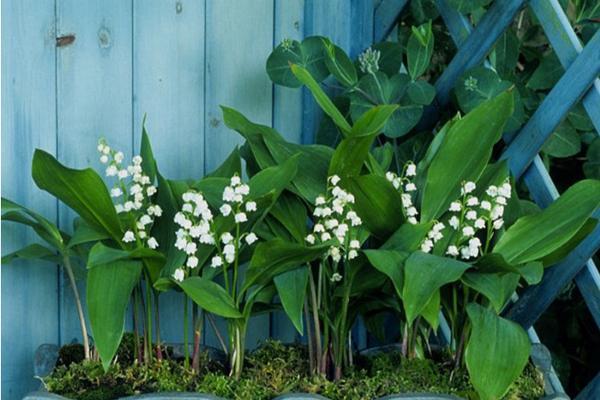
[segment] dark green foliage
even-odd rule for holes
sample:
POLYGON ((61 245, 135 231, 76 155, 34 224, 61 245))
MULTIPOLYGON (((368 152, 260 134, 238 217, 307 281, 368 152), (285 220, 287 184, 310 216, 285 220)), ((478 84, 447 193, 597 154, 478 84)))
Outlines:
MULTIPOLYGON (((319 393, 333 400, 339 399, 354 400, 370 399, 392 393, 417 392, 448 393, 470 399, 477 398, 464 370, 459 370, 452 375, 451 363, 445 354, 439 354, 437 360, 408 360, 396 353, 379 354, 371 358, 358 357, 356 366, 348 371, 345 378, 338 382, 332 382, 320 377, 308 377, 308 358, 307 349, 300 345, 285 345, 275 341, 267 341, 262 347, 246 355, 246 367, 240 380, 231 379, 218 364, 210 362, 204 353, 202 363, 203 367, 197 374, 170 359, 148 365, 113 364, 105 375, 99 361, 59 366, 44 382, 50 391, 70 398, 83 400, 112 399, 121 396, 150 392, 185 391, 210 393, 230 399, 271 399, 282 393, 293 392, 319 393)), ((533 366, 528 366, 523 374, 512 387, 506 399, 537 399, 543 395, 541 378, 533 366)), ((118 354, 124 356, 131 350, 130 336, 126 335, 118 354)))

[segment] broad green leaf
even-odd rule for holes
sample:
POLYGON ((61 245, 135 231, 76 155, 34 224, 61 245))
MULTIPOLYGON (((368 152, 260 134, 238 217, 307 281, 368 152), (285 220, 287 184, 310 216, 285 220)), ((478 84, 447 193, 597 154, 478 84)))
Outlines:
POLYGON ((562 158, 574 156, 581 151, 581 140, 580 136, 573 126, 568 121, 563 121, 552 134, 544 144, 542 150, 547 154, 553 157, 562 158))
POLYGON ((398 73, 401 67, 403 61, 402 58, 402 46, 397 42, 385 41, 373 45, 372 49, 380 52, 379 63, 378 61, 379 70, 390 76, 392 76, 398 73))
POLYGON ((404 263, 408 256, 408 253, 392 250, 364 250, 363 252, 367 257, 372 266, 385 275, 391 280, 399 297, 402 298, 402 292, 404 284, 404 278, 403 273, 404 267, 404 263))
POLYGON ((327 172, 333 150, 329 147, 318 145, 300 145, 286 142, 281 135, 271 128, 263 125, 253 123, 247 119, 240 113, 235 110, 222 106, 224 122, 228 127, 237 131, 248 141, 260 169, 262 169, 283 163, 296 154, 300 154, 298 170, 303 172, 296 175, 293 184, 306 201, 313 202, 317 196, 325 191, 327 172))
POLYGON ((26 246, 20 249, 3 256, 2 255, 1 264, 8 264, 14 261, 19 259, 30 260, 42 260, 54 263, 55 264, 60 262, 61 258, 57 255, 56 251, 48 248, 39 244, 34 243, 26 246))
POLYGON ((564 69, 554 52, 555 51, 550 51, 542 60, 527 82, 527 87, 534 90, 540 90, 551 89, 558 81, 564 73, 564 69))
POLYGON ((483 400, 501 399, 506 393, 511 385, 521 374, 527 363, 530 353, 531 346, 527 334, 518 324, 500 317, 492 311, 472 302, 466 306, 472 328, 471 335, 465 351, 465 359, 471 382, 483 400))
POLYGON ((422 200, 421 209, 423 221, 429 221, 439 217, 446 211, 450 203, 459 196, 461 183, 465 181, 477 181, 490 159, 494 145, 500 138, 506 122, 512 113, 513 107, 513 96, 511 91, 506 91, 498 96, 481 104, 461 119, 453 123, 445 136, 428 169, 422 200))
POLYGON ((497 41, 494 48, 494 59, 495 69, 502 78, 507 79, 512 79, 514 76, 514 72, 518 62, 520 41, 519 39, 512 29, 508 29, 504 33, 497 41))
POLYGON ((309 269, 305 266, 300 268, 285 272, 275 277, 274 282, 284 310, 299 333, 303 335, 303 321, 302 312, 307 289, 309 269))
POLYGON ((321 245, 308 247, 298 244, 287 242, 281 239, 277 238, 266 242, 262 242, 257 245, 255 249, 247 271, 241 292, 243 292, 252 286, 257 285, 261 286, 266 284, 276 276, 293 269, 297 268, 303 264, 310 262, 322 256, 328 249, 330 245, 326 243, 321 245))
POLYGON ((59 230, 57 226, 41 215, 6 198, 1 198, 1 206, 2 220, 16 222, 29 226, 45 241, 58 249, 62 248, 64 244, 64 234, 59 230))
POLYGON ((385 171, 389 170, 391 164, 393 160, 394 154, 393 146, 389 143, 387 141, 384 145, 375 147, 371 151, 375 159, 381 166, 385 171))
MULTIPOLYGON (((583 180, 572 186, 547 208, 539 213, 520 218, 504 233, 494 248, 494 252, 501 254, 510 264, 521 264, 541 259, 557 250, 569 242, 571 238, 577 234, 600 204, 600 181, 592 180, 583 180)), ((571 243, 572 248, 578 243, 571 243)))
POLYGON ((420 105, 427 105, 431 103, 435 97, 436 92, 434 86, 425 81, 421 80, 417 80, 408 84, 407 90, 407 94, 410 100, 414 103, 420 105))
POLYGON ((410 325, 418 315, 420 315, 432 296, 444 285, 459 280, 466 270, 471 267, 469 264, 445 257, 440 257, 418 251, 409 256, 405 263, 404 274, 404 285, 402 293, 402 297, 406 314, 407 321, 410 325))
POLYGON ((277 166, 266 168, 261 171, 252 177, 248 184, 250 188, 250 196, 254 199, 264 196, 269 193, 276 193, 277 197, 290 183, 297 173, 298 167, 299 154, 298 154, 291 157, 284 162, 277 166))
POLYGON ((598 223, 598 220, 592 217, 586 221, 582 227, 563 245, 559 248, 551 253, 547 255, 541 260, 544 266, 550 266, 555 264, 559 262, 563 259, 582 241, 595 229, 598 223))
POLYGON ((498 314, 516 290, 520 277, 517 273, 494 273, 468 272, 461 277, 462 282, 476 291, 484 295, 491 303, 498 314))
POLYGON ((276 84, 289 87, 299 87, 303 84, 299 79, 295 77, 291 70, 290 65, 295 64, 300 65, 308 70, 308 71, 319 83, 329 75, 326 63, 326 56, 324 46, 329 40, 318 36, 312 36, 304 39, 301 43, 295 40, 286 39, 278 46, 274 50, 269 56, 267 60, 266 67, 267 72, 271 80, 276 84))
POLYGON ((401 197, 397 190, 382 176, 372 175, 364 175, 348 178, 342 182, 344 187, 355 196, 355 202, 354 209, 362 220, 364 225, 372 234, 381 239, 386 238, 398 229, 404 220, 404 217, 400 208, 401 202, 401 197))
POLYGON ((586 155, 586 160, 583 166, 583 170, 587 178, 600 179, 600 138, 595 139, 588 148, 586 155))
POLYGON ((87 305, 95 346, 100 356, 104 369, 107 370, 119 346, 123 333, 125 321, 125 315, 131 294, 134 288, 139 281, 142 269, 142 263, 138 261, 126 260, 116 260, 108 264, 98 265, 90 269, 87 276, 87 305))
POLYGON ((501 254, 495 253, 487 253, 478 259, 475 264, 479 272, 487 274, 496 273, 504 274, 509 273, 517 274, 524 278, 528 284, 534 284, 540 281, 543 271, 543 264, 540 262, 532 262, 520 265, 508 263, 501 254))
POLYGON ((39 188, 48 192, 62 201, 74 210, 89 224, 99 231, 106 232, 116 241, 120 243, 123 235, 123 231, 108 191, 100 176, 91 169, 78 170, 65 167, 58 162, 53 156, 43 150, 37 149, 34 154, 32 169, 32 177, 39 188))
POLYGON ((414 80, 421 76, 428 68, 433 51, 434 45, 434 37, 432 31, 431 21, 428 22, 417 27, 412 27, 412 33, 407 44, 407 52, 408 70, 411 77, 414 80))
POLYGON ((436 290, 431 297, 421 312, 421 316, 430 324, 434 331, 437 331, 439 324, 440 307, 441 301, 441 297, 440 290, 436 290))
POLYGON ((383 129, 383 133, 387 136, 393 138, 399 137, 410 131, 418 122, 422 114, 422 106, 413 104, 405 98, 410 79, 405 73, 396 74, 389 78, 383 72, 377 72, 374 74, 369 74, 362 77, 359 82, 358 89, 349 95, 351 102, 350 113, 353 120, 358 120, 365 113, 377 105, 396 104, 399 106, 389 119, 383 129))
POLYGON ((511 82, 502 80, 494 70, 480 66, 469 70, 464 73, 459 80, 455 88, 455 94, 460 107, 463 112, 467 113, 474 109, 480 104, 485 101, 493 98, 511 86, 511 82))
POLYGON ((97 230, 88 224, 82 219, 78 219, 76 228, 73 234, 68 243, 67 247, 72 248, 75 246, 86 243, 101 241, 110 238, 106 232, 97 230))
POLYGON ((197 304, 203 309, 214 314, 227 318, 240 318, 243 317, 236 307, 234 301, 222 286, 211 280, 196 276, 188 278, 178 284, 185 293, 197 304))
POLYGON ((313 78, 308 70, 299 65, 292 64, 291 68, 293 73, 311 92, 316 101, 324 112, 328 115, 343 132, 347 135, 351 130, 351 126, 333 103, 326 93, 322 90, 317 81, 313 78))
POLYGON ((354 124, 350 133, 350 137, 366 136, 370 136, 379 134, 391 116, 398 107, 397 105, 381 105, 373 108, 363 114, 354 124))
POLYGON ((407 223, 400 226, 387 240, 381 247, 381 249, 386 249, 402 251, 411 253, 419 249, 421 244, 432 227, 434 223, 431 221, 426 223, 415 224, 415 225, 407 223))
POLYGON ((308 218, 306 206, 298 196, 293 195, 288 192, 283 192, 271 210, 270 215, 278 221, 297 242, 303 243, 307 233, 307 226, 306 222, 308 218))
POLYGON ((339 47, 328 41, 325 44, 325 49, 327 56, 325 59, 325 63, 330 73, 343 85, 347 87, 352 87, 358 82, 357 73, 353 63, 345 52, 339 47))
POLYGON ((330 176, 336 174, 342 176, 349 176, 358 175, 369 155, 369 151, 377 135, 381 130, 397 106, 386 105, 374 107, 365 113, 355 124, 350 135, 341 141, 334 152, 331 161, 328 174, 330 176))
POLYGON ((98 242, 91 249, 88 257, 87 264, 88 269, 91 269, 100 265, 109 264, 116 261, 131 259, 156 259, 164 262, 164 256, 158 251, 147 248, 137 248, 133 250, 125 250, 117 249, 107 246, 100 242, 98 242))

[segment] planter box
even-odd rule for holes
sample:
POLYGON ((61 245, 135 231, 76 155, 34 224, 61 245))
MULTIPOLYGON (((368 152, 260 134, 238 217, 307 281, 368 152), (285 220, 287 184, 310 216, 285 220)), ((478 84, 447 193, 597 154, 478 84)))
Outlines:
MULTIPOLYGON (((213 395, 196 393, 164 392, 166 393, 147 394, 136 396, 123 397, 119 400, 167 400, 171 399, 186 400, 225 400, 213 395)), ((446 395, 426 394, 397 394, 383 397, 377 400, 461 400, 458 397, 446 395)), ((273 400, 327 400, 329 399, 321 395, 302 393, 295 393, 291 394, 286 394, 278 396, 273 400)), ((45 392, 33 392, 25 397, 23 400, 71 400, 64 397, 45 392)))

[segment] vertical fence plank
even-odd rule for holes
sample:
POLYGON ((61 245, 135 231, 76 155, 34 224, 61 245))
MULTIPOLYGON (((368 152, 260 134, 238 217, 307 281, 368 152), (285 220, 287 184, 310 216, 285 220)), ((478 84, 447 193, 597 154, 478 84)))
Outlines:
MULTIPOLYGON (((2 163, 2 195, 36 210, 53 222, 56 218, 56 201, 35 187, 31 178, 31 161, 34 148, 39 147, 54 154, 56 141, 55 118, 55 60, 54 1, 41 2, 30 1, 6 1, 2 2, 2 163)), ((36 349, 41 343, 59 343, 57 267, 48 263, 23 262, 19 261, 11 265, 1 265, 1 309, 2 317, 1 348, 2 358, 1 399, 20 399, 25 393, 40 384, 33 377, 33 356, 36 349)), ((35 240, 34 234, 11 223, 2 223, 2 255, 15 250, 35 240)))
MULTIPOLYGON (((300 144, 302 137, 302 90, 295 88, 288 88, 273 84, 273 99, 272 126, 289 141, 300 144)), ((304 23, 304 0, 274 0, 273 48, 280 44, 283 39, 287 38, 301 41, 303 37, 304 23)), ((271 336, 283 342, 293 342, 298 336, 296 331, 283 311, 273 312, 270 318, 270 332, 271 336)))
MULTIPOLYGON (((236 1, 210 1, 206 3, 206 57, 205 116, 205 171, 210 172, 222 162, 236 144, 242 144, 241 136, 224 126, 219 105, 224 105, 236 108, 253 121, 267 125, 272 124, 272 86, 265 71, 265 60, 271 51, 273 43, 273 17, 274 5, 272 0, 236 1)), ((247 344, 250 349, 269 335, 269 315, 263 315, 252 320, 248 328, 247 344)), ((211 330, 207 329, 206 343, 215 346, 219 346, 211 330)))
MULTIPOLYGON (((159 169, 163 175, 171 179, 200 178, 204 173, 204 61, 205 5, 203 1, 188 1, 134 0, 133 11, 133 116, 134 154, 139 151, 141 138, 142 120, 147 113, 146 127, 150 137, 159 169)), ((161 341, 182 343, 182 303, 181 294, 171 291, 160 295, 161 323, 161 341)))
MULTIPOLYGON (((57 154, 60 161, 70 167, 79 168, 91 166, 104 175, 96 150, 98 137, 104 136, 113 147, 120 149, 126 154, 132 154, 132 84, 131 69, 132 15, 131 2, 116 0, 82 4, 76 0, 57 0, 58 35, 73 34, 75 39, 72 44, 57 49, 57 127, 58 131, 57 154)), ((81 341, 78 322, 71 293, 66 279, 62 285, 63 301, 61 307, 61 329, 63 342, 81 341)), ((59 207, 59 220, 62 230, 72 231, 71 225, 74 214, 62 203, 59 207)), ((80 285, 82 294, 84 294, 85 283, 82 278, 80 285)))

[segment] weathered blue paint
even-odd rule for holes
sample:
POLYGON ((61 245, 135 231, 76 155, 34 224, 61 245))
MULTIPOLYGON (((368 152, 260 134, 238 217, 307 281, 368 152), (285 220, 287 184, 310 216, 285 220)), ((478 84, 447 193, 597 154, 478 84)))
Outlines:
POLYGON ((595 377, 578 395, 574 400, 597 400, 600 393, 600 371, 595 377))
MULTIPOLYGON (((35 187, 31 179, 31 159, 34 148, 39 147, 51 152, 56 152, 56 101, 55 92, 56 78, 55 59, 54 2, 22 1, 5 1, 1 3, 2 25, 2 147, 2 194, 38 211, 51 221, 56 221, 57 205, 55 200, 35 187)), ((1 267, 1 311, 2 315, 1 346, 2 357, 1 399, 17 399, 37 385, 33 375, 33 358, 36 347, 45 342, 57 342, 60 338, 58 275, 57 267, 46 263, 19 262, 1 267)), ((31 231, 6 223, 2 223, 2 255, 15 250, 35 240, 35 235, 31 231)))

